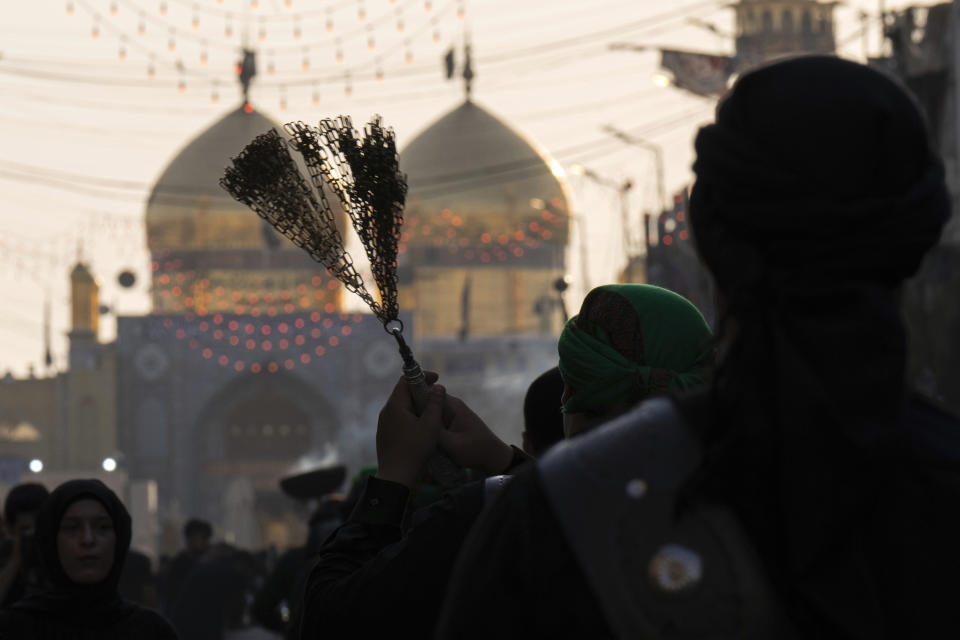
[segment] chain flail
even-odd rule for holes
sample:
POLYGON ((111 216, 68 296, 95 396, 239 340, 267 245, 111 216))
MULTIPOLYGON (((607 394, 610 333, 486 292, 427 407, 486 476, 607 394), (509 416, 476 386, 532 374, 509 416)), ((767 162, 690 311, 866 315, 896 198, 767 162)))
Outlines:
POLYGON ((394 133, 376 117, 366 126, 362 139, 358 136, 349 117, 341 117, 323 120, 315 128, 298 121, 284 126, 292 139, 288 143, 274 130, 258 136, 235 158, 219 184, 236 199, 246 204, 281 233, 323 265, 350 291, 358 295, 385 325, 399 317, 397 282, 397 257, 407 185, 405 177, 399 170, 394 133), (369 292, 346 250, 326 193, 329 188, 335 193, 346 211, 366 253, 379 294, 379 301, 369 292), (288 144, 301 155, 310 175, 310 184, 305 180, 288 148, 288 144))

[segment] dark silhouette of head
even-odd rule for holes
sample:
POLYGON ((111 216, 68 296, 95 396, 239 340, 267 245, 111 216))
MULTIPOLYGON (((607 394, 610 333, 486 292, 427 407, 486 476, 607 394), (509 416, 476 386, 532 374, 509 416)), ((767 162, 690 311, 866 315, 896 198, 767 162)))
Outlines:
POLYGON ((43 503, 49 495, 49 491, 42 485, 37 483, 24 483, 13 486, 5 499, 3 511, 4 522, 8 532, 11 536, 32 532, 37 514, 43 503))
POLYGON ((541 375, 531 383, 525 395, 523 409, 524 418, 523 445, 524 451, 534 457, 540 457, 552 446, 563 439, 563 419, 560 410, 561 403, 560 399, 563 391, 563 381, 558 368, 554 367, 541 375))
POLYGON ((210 543, 213 533, 213 529, 209 522, 199 519, 194 518, 187 521, 183 530, 187 551, 194 554, 199 554, 204 552, 210 547, 210 543))

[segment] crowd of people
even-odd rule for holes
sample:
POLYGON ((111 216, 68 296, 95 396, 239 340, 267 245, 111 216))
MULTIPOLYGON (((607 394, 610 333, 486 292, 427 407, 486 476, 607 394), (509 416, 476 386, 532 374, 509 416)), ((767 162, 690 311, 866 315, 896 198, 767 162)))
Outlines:
POLYGON ((225 544, 213 544, 210 524, 191 520, 184 529, 186 549, 153 575, 148 559, 130 550, 131 518, 116 495, 96 480, 72 480, 48 492, 38 485, 18 485, 7 497, 3 513, 8 539, 0 559, 0 638, 222 638, 255 624, 290 638, 880 638, 940 638, 960 634, 955 576, 960 575, 960 422, 910 391, 905 379, 907 336, 898 307, 900 289, 935 243, 951 211, 943 166, 931 146, 922 114, 908 92, 880 72, 836 58, 806 57, 771 64, 741 77, 696 139, 696 177, 688 211, 698 253, 715 281, 720 318, 714 332, 694 305, 674 292, 646 284, 605 285, 590 291, 558 339, 558 366, 533 381, 525 397, 522 447, 506 443, 430 371, 427 407, 419 414, 402 379, 380 412, 376 438, 377 466, 357 476, 349 495, 323 499, 310 520, 309 541, 272 562, 225 544), (437 448, 469 472, 466 484, 441 492, 432 486, 426 461, 437 448))

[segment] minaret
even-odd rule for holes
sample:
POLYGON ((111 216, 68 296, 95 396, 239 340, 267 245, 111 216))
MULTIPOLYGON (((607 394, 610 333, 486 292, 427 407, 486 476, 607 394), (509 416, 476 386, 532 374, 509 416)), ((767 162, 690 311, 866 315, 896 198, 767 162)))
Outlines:
POLYGON ((806 54, 833 54, 836 48, 833 11, 838 2, 820 2, 816 0, 741 0, 731 6, 735 12, 737 69, 741 74, 752 67, 782 56, 806 54))
POLYGON ((68 335, 70 342, 70 369, 91 369, 96 367, 96 355, 99 324, 99 285, 85 264, 78 260, 71 273, 71 329, 68 335))

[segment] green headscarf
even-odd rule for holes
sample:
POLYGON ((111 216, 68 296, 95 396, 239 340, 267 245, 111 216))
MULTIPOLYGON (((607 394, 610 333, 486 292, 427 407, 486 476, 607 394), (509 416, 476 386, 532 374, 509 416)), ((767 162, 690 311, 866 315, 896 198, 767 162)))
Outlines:
POLYGON ((631 405, 648 396, 670 390, 684 390, 702 382, 702 369, 710 359, 711 331, 699 310, 685 298, 667 289, 645 284, 620 284, 597 287, 586 296, 579 314, 568 321, 558 342, 560 372, 564 380, 575 392, 562 407, 564 414, 588 411, 603 413, 624 402, 631 405))

